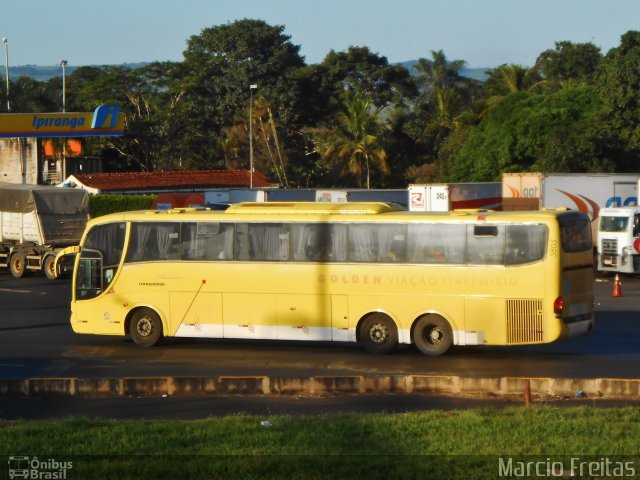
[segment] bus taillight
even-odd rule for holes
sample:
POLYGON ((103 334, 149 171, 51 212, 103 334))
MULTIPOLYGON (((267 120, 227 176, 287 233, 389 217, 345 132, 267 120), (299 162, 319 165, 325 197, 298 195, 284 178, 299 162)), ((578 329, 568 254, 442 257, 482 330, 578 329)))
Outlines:
POLYGON ((554 301, 553 308, 554 306, 554 312, 556 316, 561 316, 563 312, 564 308, 564 301, 562 297, 557 297, 554 301))

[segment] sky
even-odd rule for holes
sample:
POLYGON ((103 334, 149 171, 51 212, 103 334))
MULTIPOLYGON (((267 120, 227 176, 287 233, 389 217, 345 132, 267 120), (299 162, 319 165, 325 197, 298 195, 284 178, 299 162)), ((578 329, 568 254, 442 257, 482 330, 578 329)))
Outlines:
POLYGON ((188 37, 199 34, 203 29, 245 18, 265 20, 268 24, 284 26, 284 32, 298 46, 307 64, 320 63, 330 50, 344 51, 350 46, 366 46, 392 63, 430 57, 431 50, 443 50, 449 60, 465 60, 469 68, 493 68, 505 62, 531 66, 542 51, 554 48, 556 41, 592 42, 604 52, 619 45, 621 35, 630 30, 640 30, 640 0, 289 0, 2 0, 0 7, 0 37, 7 37, 9 65, 55 65, 65 58, 70 66, 115 64, 158 61, 181 61, 188 37))

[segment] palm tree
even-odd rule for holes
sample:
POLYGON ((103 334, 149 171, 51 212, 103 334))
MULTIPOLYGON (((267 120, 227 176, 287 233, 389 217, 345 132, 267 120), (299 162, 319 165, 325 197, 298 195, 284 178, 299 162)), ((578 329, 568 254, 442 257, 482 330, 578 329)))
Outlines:
POLYGON ((417 74, 417 80, 426 97, 428 102, 434 105, 437 117, 444 118, 450 118, 452 101, 455 96, 453 92, 455 92, 459 95, 461 89, 467 86, 468 80, 460 76, 459 72, 464 67, 466 62, 462 60, 456 60, 448 61, 442 49, 437 51, 431 51, 432 60, 428 60, 421 57, 413 67, 417 74))
POLYGON ((494 69, 489 70, 489 77, 485 83, 484 87, 488 97, 486 101, 486 107, 480 115, 485 116, 490 111, 503 99, 510 94, 521 92, 533 91, 541 88, 548 83, 544 80, 537 67, 528 68, 521 65, 513 64, 504 64, 494 69))
POLYGON ((343 92, 340 105, 340 109, 335 118, 337 126, 315 133, 315 149, 325 163, 339 166, 342 175, 351 174, 355 175, 358 180, 358 185, 362 187, 362 178, 364 174, 367 189, 371 188, 371 169, 373 165, 383 173, 388 173, 387 156, 380 139, 379 134, 381 127, 378 115, 374 108, 373 103, 356 90, 343 92))

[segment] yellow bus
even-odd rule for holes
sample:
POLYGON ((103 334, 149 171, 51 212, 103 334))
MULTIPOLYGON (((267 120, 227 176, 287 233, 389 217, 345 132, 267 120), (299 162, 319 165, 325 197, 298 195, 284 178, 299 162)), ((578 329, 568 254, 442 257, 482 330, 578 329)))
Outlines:
POLYGON ((589 217, 579 212, 565 210, 530 212, 456 211, 448 213, 407 212, 393 203, 242 203, 223 211, 181 209, 114 214, 90 220, 77 253, 73 278, 71 326, 79 334, 129 335, 137 345, 152 346, 164 337, 191 337, 358 342, 372 353, 387 353, 399 344, 414 344, 426 355, 441 355, 453 345, 513 345, 547 343, 589 332, 593 327, 593 254, 589 217))

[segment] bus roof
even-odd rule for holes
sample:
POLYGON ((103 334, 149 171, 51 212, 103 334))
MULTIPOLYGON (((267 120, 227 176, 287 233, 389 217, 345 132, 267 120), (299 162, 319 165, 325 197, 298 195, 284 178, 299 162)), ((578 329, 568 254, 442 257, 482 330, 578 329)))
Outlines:
POLYGON ((476 221, 495 222, 544 222, 560 217, 587 216, 579 211, 550 209, 542 211, 501 211, 465 209, 448 212, 425 212, 407 211, 397 204, 370 202, 342 202, 338 203, 308 202, 262 202, 260 203, 242 203, 233 205, 224 211, 204 208, 178 208, 167 210, 155 210, 135 211, 116 213, 96 218, 90 221, 90 225, 118 221, 153 221, 157 222, 172 221, 205 221, 222 222, 234 220, 261 221, 278 217, 276 221, 292 220, 297 221, 321 220, 340 217, 340 221, 358 220, 369 221, 455 221, 472 222, 476 221))
POLYGON ((311 214, 315 215, 344 214, 377 214, 398 211, 404 211, 403 207, 397 204, 392 203, 374 202, 270 202, 247 202, 233 205, 226 210, 226 213, 255 214, 311 214))

